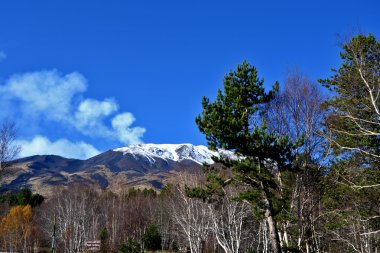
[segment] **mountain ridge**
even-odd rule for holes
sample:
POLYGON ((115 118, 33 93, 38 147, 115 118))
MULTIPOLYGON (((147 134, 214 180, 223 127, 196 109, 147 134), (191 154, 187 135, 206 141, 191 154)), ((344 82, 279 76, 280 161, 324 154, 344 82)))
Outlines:
POLYGON ((153 144, 134 144, 124 147, 113 149, 107 151, 85 160, 67 158, 55 155, 38 155, 22 158, 15 160, 12 166, 6 170, 4 175, 0 179, 0 192, 15 191, 25 187, 31 189, 35 192, 49 197, 57 187, 69 187, 70 184, 77 183, 109 190, 119 192, 129 187, 148 188, 160 189, 165 184, 169 182, 182 171, 200 169, 204 163, 209 164, 214 163, 211 157, 222 155, 222 156, 233 157, 233 153, 229 151, 211 151, 207 147, 200 145, 196 146, 188 143, 182 144, 153 144))

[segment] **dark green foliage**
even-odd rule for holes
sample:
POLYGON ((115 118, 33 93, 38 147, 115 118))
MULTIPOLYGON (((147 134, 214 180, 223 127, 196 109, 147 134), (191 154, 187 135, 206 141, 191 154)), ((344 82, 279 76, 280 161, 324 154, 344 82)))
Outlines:
POLYGON ((107 229, 105 228, 103 228, 100 233, 100 239, 102 244, 107 240, 108 236, 107 229))
POLYGON ((5 203, 10 205, 11 206, 18 205, 18 200, 17 193, 5 193, 7 194, 2 194, 0 197, 0 203, 5 203))
POLYGON ((270 100, 278 89, 278 83, 275 84, 273 90, 268 93, 265 92, 263 85, 264 81, 258 78, 256 68, 244 61, 242 65, 238 65, 237 70, 226 75, 223 81, 224 91, 218 90, 217 97, 215 102, 210 102, 208 98, 204 97, 202 101, 203 110, 202 115, 196 118, 196 122, 201 132, 206 134, 206 138, 211 149, 222 148, 230 150, 235 150, 239 153, 245 153, 249 148, 250 144, 247 140, 254 140, 251 135, 256 120, 254 116, 258 116, 262 111, 261 106, 270 100))
POLYGON ((380 44, 373 35, 359 35, 354 37, 343 46, 343 50, 340 55, 342 60, 341 66, 338 70, 334 70, 334 75, 329 79, 321 80, 322 84, 335 92, 335 96, 325 103, 331 112, 325 120, 330 140, 333 145, 333 150, 336 155, 336 159, 332 165, 332 173, 329 175, 335 177, 337 181, 343 181, 351 190, 350 186, 359 186, 377 184, 380 179, 379 164, 380 144, 379 134, 380 132, 380 120, 379 113, 375 111, 380 105, 380 101, 375 100, 371 100, 371 95, 368 89, 369 86, 375 96, 380 92, 380 44))
POLYGON ((157 195, 157 194, 154 189, 150 188, 149 189, 145 188, 144 188, 142 192, 143 196, 146 197, 156 197, 157 195))
POLYGON ((138 242, 131 238, 128 238, 127 242, 122 244, 120 247, 119 252, 124 253, 139 253, 140 251, 140 244, 138 242))
POLYGON ((144 188, 143 190, 137 189, 136 189, 132 187, 132 188, 129 189, 126 195, 126 198, 129 199, 129 198, 141 195, 144 197, 156 197, 157 195, 157 194, 154 189, 149 188, 151 189, 144 188))
POLYGON ((128 189, 128 191, 126 195, 127 199, 131 198, 131 197, 135 196, 139 193, 141 193, 141 190, 137 189, 136 189, 132 187, 133 188, 128 189))
POLYGON ((292 170, 294 157, 293 152, 294 147, 286 135, 281 137, 274 132, 268 130, 263 116, 265 112, 265 106, 274 96, 278 89, 278 83, 276 83, 271 91, 265 92, 263 85, 264 81, 258 77, 256 68, 244 61, 236 70, 226 75, 223 81, 224 91, 218 90, 216 101, 212 102, 207 98, 203 98, 202 104, 203 108, 202 114, 196 118, 196 122, 201 132, 205 134, 210 149, 226 149, 235 153, 239 159, 222 158, 215 160, 232 169, 233 175, 227 176, 212 171, 208 177, 208 184, 203 188, 188 190, 188 195, 204 198, 215 198, 215 193, 220 193, 219 189, 228 183, 238 183, 249 187, 240 193, 240 199, 249 201, 255 208, 260 216, 266 214, 272 234, 271 242, 274 252, 281 252, 279 239, 275 222, 272 217, 277 220, 284 216, 289 206, 287 198, 283 193, 292 170))
MULTIPOLYGON (((230 150, 242 158, 238 160, 231 160, 222 158, 217 161, 228 167, 232 167, 234 174, 233 179, 229 181, 241 182, 252 187, 248 190, 241 193, 241 198, 258 205, 262 205, 263 194, 274 202, 282 198, 277 193, 279 189, 275 177, 276 173, 292 170, 292 145, 286 137, 281 138, 273 132, 269 132, 261 115, 265 113, 264 106, 274 95, 278 88, 277 82, 269 93, 265 92, 263 85, 263 80, 258 78, 256 68, 244 61, 242 65, 238 65, 237 70, 226 75, 223 82, 225 91, 218 90, 216 102, 210 102, 208 98, 203 98, 202 105, 204 109, 201 115, 196 118, 200 131, 205 134, 210 148, 215 149, 220 148, 230 150)), ((191 195, 203 198, 217 191, 218 187, 222 186, 226 179, 215 173, 211 173, 208 178, 209 184, 203 189, 194 189, 187 192, 191 195)), ((277 208, 282 209, 283 205, 279 204, 277 208)))
POLYGON ((163 197, 169 195, 170 195, 173 187, 171 184, 165 184, 162 188, 159 194, 161 196, 159 197, 163 197))
POLYGON ((29 204, 33 207, 35 207, 41 205, 45 198, 42 195, 38 194, 33 194, 29 204))
POLYGON ((13 192, 4 194, 0 196, 0 203, 6 203, 10 205, 10 206, 21 205, 28 205, 28 204, 34 207, 41 205, 44 200, 43 196, 39 194, 32 194, 31 190, 26 188, 25 188, 23 189, 22 189, 18 192, 13 192))
POLYGON ((153 223, 146 228, 145 233, 143 238, 144 244, 145 249, 153 251, 160 250, 161 248, 161 236, 158 230, 157 225, 156 227, 153 223))
POLYGON ((101 246, 101 252, 107 252, 107 249, 108 233, 106 228, 103 228, 100 233, 100 234, 99 238, 100 236, 101 246))
POLYGON ((380 156, 380 115, 378 110, 380 102, 376 97, 380 91, 380 44, 373 35, 357 35, 344 44, 340 55, 342 62, 340 68, 334 71, 334 75, 330 79, 321 80, 322 84, 335 92, 334 96, 325 103, 330 113, 324 122, 327 128, 326 135, 329 139, 335 156, 332 161, 330 170, 325 179, 325 194, 323 200, 328 215, 324 216, 326 233, 332 232, 351 242, 358 247, 357 238, 365 239, 367 244, 375 245, 380 243, 379 238, 371 232, 380 230, 380 203, 376 200, 380 199, 380 190, 378 185, 380 181, 380 172, 379 168, 380 156), (366 232, 373 236, 363 237, 366 232), (358 227, 357 231, 352 231, 354 226, 358 227))
POLYGON ((30 203, 32 198, 32 194, 31 190, 24 188, 25 189, 21 189, 17 196, 17 199, 18 205, 23 205, 28 204, 30 203))
MULTIPOLYGON (((323 85, 333 91, 335 95, 326 104, 330 111, 330 115, 326 118, 325 123, 332 135, 330 139, 334 145, 339 147, 333 150, 338 154, 345 151, 345 155, 354 155, 361 149, 363 156, 356 156, 355 159, 366 159, 366 154, 371 154, 378 155, 380 151, 379 139, 376 133, 380 133, 380 119, 372 102, 369 90, 371 88, 375 97, 380 89, 379 81, 380 75, 380 44, 373 35, 358 35, 345 44, 340 55, 342 60, 341 66, 338 70, 333 69, 334 74, 330 79, 319 80, 323 85), (342 146, 350 148, 354 148, 357 150, 341 149, 342 146), (376 134, 369 134, 371 132, 376 134)), ((375 101, 376 108, 380 105, 380 101, 375 101)))

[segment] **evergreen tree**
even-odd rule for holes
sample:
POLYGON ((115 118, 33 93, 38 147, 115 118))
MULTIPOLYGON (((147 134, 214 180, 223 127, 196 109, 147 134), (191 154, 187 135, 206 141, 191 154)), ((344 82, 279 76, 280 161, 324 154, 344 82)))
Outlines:
POLYGON ((250 202, 265 219, 269 228, 272 251, 276 253, 282 252, 278 230, 277 221, 287 208, 286 203, 286 195, 284 189, 286 171, 291 171, 293 158, 292 147, 286 136, 281 138, 273 132, 269 132, 262 116, 265 112, 264 105, 271 100, 278 89, 277 81, 271 91, 265 92, 263 79, 259 79, 256 68, 245 61, 235 70, 226 75, 223 82, 224 90, 218 90, 217 97, 214 103, 204 97, 202 102, 203 110, 202 114, 196 118, 196 122, 201 132, 205 134, 210 148, 215 149, 219 148, 233 151, 239 159, 233 160, 221 157, 217 161, 233 169, 233 177, 225 181, 220 175, 210 174, 209 179, 210 184, 203 192, 198 189, 188 193, 200 196, 216 190, 218 186, 234 181, 250 187, 240 193, 240 198, 250 202))
POLYGON ((127 242, 122 244, 119 249, 119 252, 124 253, 140 253, 141 251, 141 247, 139 243, 135 240, 132 238, 128 238, 127 242))
POLYGON ((333 233, 333 240, 340 242, 345 242, 349 249, 363 248, 368 252, 375 252, 380 244, 380 203, 374 200, 380 199, 380 172, 379 168, 380 156, 380 69, 380 44, 373 35, 357 35, 344 44, 340 56, 342 61, 339 69, 333 69, 334 75, 330 78, 320 81, 323 85, 334 92, 334 96, 326 103, 329 113, 325 120, 326 129, 325 136, 330 140, 334 156, 330 172, 327 176, 328 188, 326 186, 325 205, 329 210, 331 215, 327 216, 328 220, 328 230, 333 233))
POLYGON ((334 74, 331 78, 319 81, 326 87, 333 91, 335 95, 326 103, 331 113, 326 119, 325 123, 329 129, 328 137, 334 146, 336 154, 346 153, 344 154, 358 158, 373 159, 379 160, 380 156, 379 144, 380 128, 380 99, 379 95, 380 91, 380 44, 373 35, 358 35, 342 46, 343 50, 340 55, 342 62, 338 70, 333 69, 334 74), (356 156, 359 152, 361 156, 356 156))
POLYGON ((101 244, 100 251, 103 252, 107 252, 108 246, 108 233, 106 228, 103 228, 100 232, 100 237, 99 235, 101 244))
POLYGON ((10 206, 21 205, 31 205, 33 208, 37 206, 41 205, 45 198, 42 195, 38 194, 33 194, 31 190, 27 188, 23 188, 18 192, 11 192, 1 195, 0 196, 0 203, 6 203, 10 205, 10 206))
POLYGON ((143 240, 144 242, 144 247, 148 250, 156 251, 161 249, 161 236, 156 225, 151 224, 146 228, 143 240))

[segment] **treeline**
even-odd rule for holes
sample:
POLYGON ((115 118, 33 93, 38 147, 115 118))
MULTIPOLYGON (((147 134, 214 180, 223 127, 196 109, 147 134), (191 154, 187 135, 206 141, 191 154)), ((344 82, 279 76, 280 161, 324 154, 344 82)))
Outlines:
MULTIPOLYGON (((22 189, 18 192, 11 192, 0 195, 0 204, 5 204, 6 206, 25 205, 30 205, 31 207, 35 207, 39 205, 43 202, 45 198, 42 195, 38 194, 33 194, 31 190, 26 188, 22 189)), ((5 210, 7 209, 2 209, 5 210)))
POLYGON ((126 193, 117 195, 111 192, 98 191, 78 185, 72 186, 32 209, 30 205, 10 207, 9 213, 3 217, 0 229, 0 245, 4 251, 14 251, 33 252, 37 249, 49 252, 53 238, 53 231, 55 226, 54 240, 56 243, 55 247, 58 252, 85 252, 85 241, 101 240, 101 252, 135 252, 163 250, 186 252, 236 252, 267 247, 268 233, 266 224, 255 219, 249 204, 232 199, 237 193, 237 188, 230 186, 224 189, 224 196, 217 202, 206 201, 196 198, 189 198, 186 193, 188 188, 200 186, 206 179, 203 172, 182 172, 177 179, 182 184, 168 185, 158 193, 153 190, 146 189, 142 190, 130 189, 126 193))
POLYGON ((380 44, 373 35, 358 35, 343 43, 340 67, 334 70, 332 76, 315 83, 297 70, 290 72, 282 88, 276 82, 270 91, 264 90, 264 81, 259 77, 255 67, 245 61, 223 79, 223 90, 218 91, 215 102, 205 97, 202 102, 203 112, 195 119, 200 131, 205 134, 210 149, 226 149, 235 152, 235 158, 225 157, 215 158, 216 165, 206 166, 202 172, 182 172, 176 183, 167 186, 158 193, 151 190, 132 190, 120 195, 72 186, 32 209, 29 205, 13 207, 4 217, 0 226, 1 250, 30 252, 35 247, 51 245, 54 225, 57 252, 84 252, 86 240, 101 240, 101 251, 106 252, 141 252, 147 250, 165 250, 196 253, 207 252, 224 252, 228 253, 249 252, 352 252, 375 253, 380 251, 380 86, 380 44), (19 217, 19 233, 9 231, 12 218, 19 217), (322 86, 328 89, 328 93, 322 93, 322 86))

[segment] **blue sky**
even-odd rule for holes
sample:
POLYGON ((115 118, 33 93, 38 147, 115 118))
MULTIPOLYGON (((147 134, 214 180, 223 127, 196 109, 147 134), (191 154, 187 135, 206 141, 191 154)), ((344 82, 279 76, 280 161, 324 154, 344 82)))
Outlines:
POLYGON ((217 89, 222 87, 222 77, 245 59, 258 68, 259 74, 269 87, 277 80, 282 83, 288 70, 297 67, 313 79, 328 77, 331 73, 329 68, 339 66, 339 53, 337 34, 349 34, 358 28, 362 31, 380 37, 380 2, 375 0, 351 1, 196 1, 80 1, 76 0, 46 1, 13 1, 0 1, 0 118, 9 117, 15 121, 18 127, 18 138, 23 148, 21 156, 36 154, 56 154, 70 157, 85 158, 103 151, 137 142, 154 143, 182 143, 205 144, 204 136, 200 134, 194 121, 195 116, 201 112, 201 96, 215 97, 217 89))

